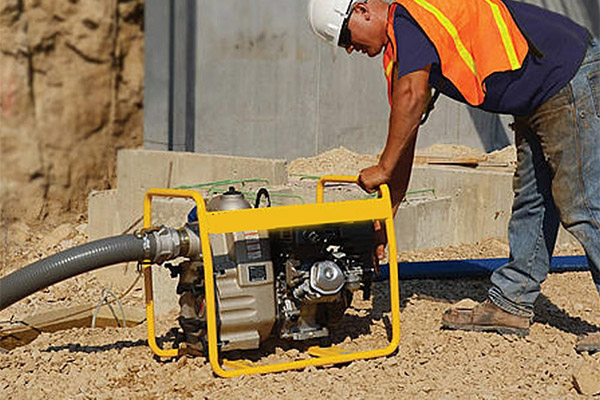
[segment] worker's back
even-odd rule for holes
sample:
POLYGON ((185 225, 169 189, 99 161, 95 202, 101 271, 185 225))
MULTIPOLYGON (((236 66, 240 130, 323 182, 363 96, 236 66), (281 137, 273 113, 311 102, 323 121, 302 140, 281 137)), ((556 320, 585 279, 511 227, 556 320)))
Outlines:
MULTIPOLYGON (((504 2, 511 11, 515 20, 522 31, 529 39, 530 49, 522 68, 515 71, 496 73, 485 80, 486 100, 478 107, 487 111, 506 114, 521 115, 529 114, 567 84, 575 74, 585 54, 589 41, 590 35, 587 30, 565 17, 536 6, 515 1, 505 0, 504 2), (535 55, 537 49, 540 53, 535 55)), ((440 89, 442 93, 459 101, 466 102, 463 97, 452 83, 442 75, 439 54, 434 45, 407 10, 400 5, 396 10, 394 24, 398 49, 398 74, 402 76, 431 64, 430 84, 440 89)), ((486 37, 477 37, 470 40, 486 40, 486 37)), ((451 0, 460 7, 461 1, 451 0)))

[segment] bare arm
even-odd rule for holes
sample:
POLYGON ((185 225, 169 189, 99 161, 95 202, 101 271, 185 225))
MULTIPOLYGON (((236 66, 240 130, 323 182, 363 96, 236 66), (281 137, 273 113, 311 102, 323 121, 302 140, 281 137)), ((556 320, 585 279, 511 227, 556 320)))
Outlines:
MULTIPOLYGON (((359 176, 359 185, 368 192, 374 192, 382 183, 387 183, 390 188, 393 212, 394 216, 406 193, 412 168, 417 135, 422 113, 428 100, 429 87, 428 82, 430 66, 407 75, 393 82, 392 100, 387 141, 383 152, 378 164, 362 170, 359 176)), ((385 231, 379 221, 375 221, 376 244, 375 255, 378 259, 383 259, 385 255, 384 247, 387 242, 385 231)))
POLYGON ((390 186, 393 208, 395 213, 407 190, 413 161, 417 134, 422 113, 427 103, 429 90, 428 81, 430 66, 407 75, 393 82, 392 105, 390 114, 388 134, 386 144, 378 164, 362 170, 359 176, 359 183, 367 192, 374 192, 381 184, 386 183, 390 186))

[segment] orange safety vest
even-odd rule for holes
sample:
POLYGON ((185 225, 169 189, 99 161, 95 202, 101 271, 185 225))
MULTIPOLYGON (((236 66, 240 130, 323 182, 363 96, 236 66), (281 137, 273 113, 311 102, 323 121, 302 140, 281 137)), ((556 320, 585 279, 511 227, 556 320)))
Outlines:
POLYGON ((527 40, 517 25, 505 4, 500 0, 395 0, 389 9, 387 25, 388 42, 383 57, 385 75, 388 81, 388 93, 390 106, 392 101, 392 80, 395 63, 397 59, 397 46, 394 28, 394 18, 396 7, 400 4, 405 8, 420 26, 436 48, 440 61, 442 74, 453 83, 468 103, 474 106, 483 104, 486 94, 485 79, 496 72, 513 71, 521 68, 529 49, 527 40))

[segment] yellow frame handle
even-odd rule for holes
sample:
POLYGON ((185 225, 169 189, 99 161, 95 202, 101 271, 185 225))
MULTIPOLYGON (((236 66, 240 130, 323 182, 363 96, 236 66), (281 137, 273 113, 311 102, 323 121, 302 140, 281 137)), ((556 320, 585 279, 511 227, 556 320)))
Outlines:
MULTIPOLYGON (((194 200, 197 206, 201 245, 204 267, 208 348, 208 359, 215 373, 223 377, 232 377, 242 375, 276 372, 307 367, 341 363, 389 355, 397 349, 400 341, 400 319, 399 288, 397 264, 397 252, 389 188, 385 184, 380 187, 381 198, 327 203, 323 202, 324 187, 326 182, 357 183, 357 176, 348 176, 326 175, 319 180, 317 188, 317 203, 266 208, 211 212, 207 212, 204 200, 198 192, 188 190, 166 189, 150 189, 146 194, 144 200, 144 228, 151 227, 151 201, 153 197, 169 197, 190 198, 194 200), (209 234, 236 232, 250 230, 267 230, 338 223, 348 223, 384 219, 388 238, 390 270, 390 288, 392 339, 387 347, 379 349, 355 352, 319 352, 319 348, 311 348, 314 354, 324 354, 320 357, 268 365, 255 366, 249 363, 229 362, 229 366, 237 365, 235 370, 224 369, 219 360, 215 295, 215 287, 212 257, 209 239, 209 234)), ((147 264, 144 268, 148 330, 148 343, 155 354, 162 357, 171 357, 179 355, 179 351, 175 349, 163 350, 156 344, 151 266, 147 264)))
MULTIPOLYGON (((179 349, 163 349, 159 347, 156 341, 156 334, 154 309, 153 288, 151 264, 146 261, 143 265, 145 295, 147 324, 147 335, 149 346, 155 354, 161 357, 175 357, 179 355, 179 349)), ((145 194, 144 201, 144 205, 143 224, 145 230, 152 226, 152 197, 167 197, 190 198, 195 201, 198 211, 198 215, 206 215, 206 206, 203 198, 198 192, 190 190, 156 189, 151 189, 145 194)), ((201 230, 200 235, 206 237, 201 242, 203 254, 211 256, 210 245, 206 248, 205 243, 208 243, 208 233, 201 230)))

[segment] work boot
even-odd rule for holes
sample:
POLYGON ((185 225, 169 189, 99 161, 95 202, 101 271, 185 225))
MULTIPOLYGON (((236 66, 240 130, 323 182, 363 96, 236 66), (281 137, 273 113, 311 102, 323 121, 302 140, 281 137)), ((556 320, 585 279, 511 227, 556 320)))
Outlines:
POLYGON ((590 333, 586 335, 579 337, 577 341, 575 346, 575 350, 579 353, 584 352, 588 352, 592 353, 596 352, 600 352, 600 332, 596 332, 594 333, 590 333))
POLYGON ((450 329, 454 329, 474 331, 494 331, 503 334, 515 334, 522 337, 529 334, 530 318, 518 316, 507 312, 497 306, 488 299, 481 303, 478 303, 470 299, 465 299, 455 304, 445 311, 442 317, 442 327, 450 329))

